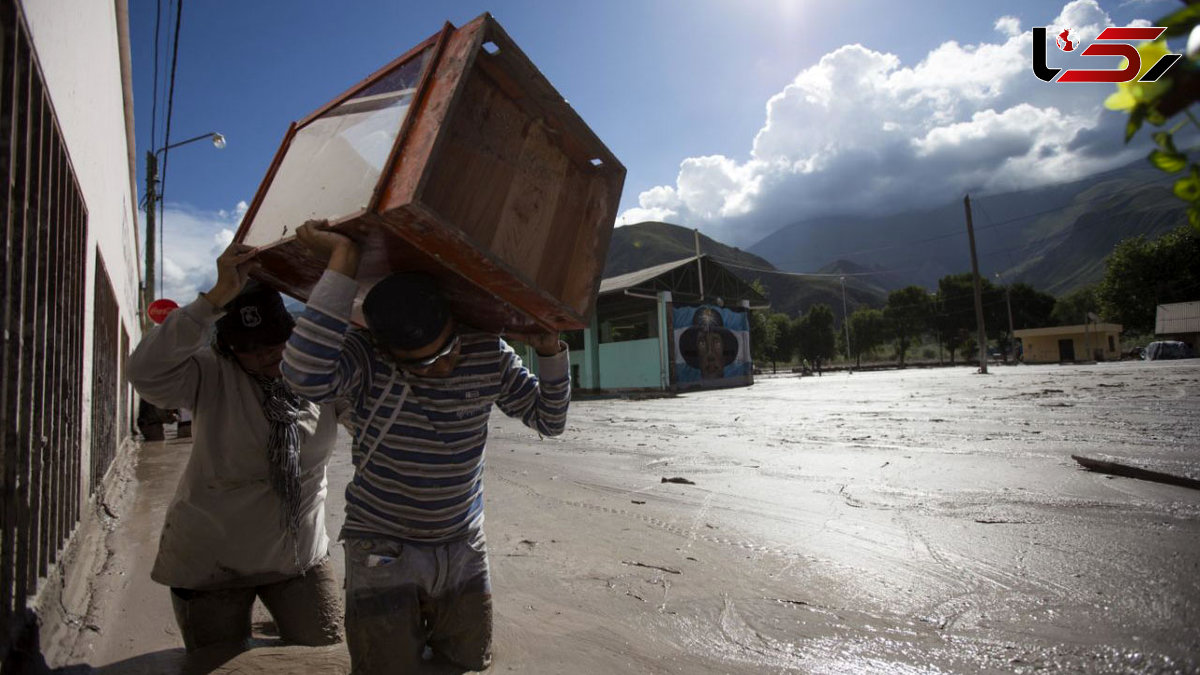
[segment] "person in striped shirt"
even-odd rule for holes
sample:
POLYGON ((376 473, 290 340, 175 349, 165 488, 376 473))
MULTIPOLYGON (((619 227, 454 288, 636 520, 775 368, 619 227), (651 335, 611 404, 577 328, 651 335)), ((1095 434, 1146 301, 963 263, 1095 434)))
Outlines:
POLYGON ((315 402, 343 399, 351 406, 347 423, 352 432, 355 473, 346 490, 346 520, 341 533, 346 552, 346 629, 353 673, 408 672, 429 656, 478 671, 491 663, 492 599, 484 535, 482 478, 488 421, 493 404, 543 435, 554 436, 563 432, 570 395, 568 352, 555 334, 509 335, 530 345, 538 352, 540 378, 529 372, 505 340, 456 322, 432 278, 418 273, 397 273, 378 281, 367 294, 361 308, 368 331, 350 330, 351 307, 357 291, 358 247, 350 238, 328 229, 323 221, 310 221, 297 230, 298 241, 329 261, 285 349, 282 372, 294 392, 315 402))

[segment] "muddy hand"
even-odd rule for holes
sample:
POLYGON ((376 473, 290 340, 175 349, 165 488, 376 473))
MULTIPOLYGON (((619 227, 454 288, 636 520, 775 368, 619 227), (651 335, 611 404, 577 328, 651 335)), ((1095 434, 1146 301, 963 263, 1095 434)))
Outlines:
POLYGON ((252 260, 257 253, 257 249, 242 243, 232 242, 216 260, 218 275, 214 287, 203 295, 216 307, 222 307, 238 295, 245 286, 249 278, 249 273, 254 264, 252 260))
POLYGON ((356 277, 359 258, 359 247, 352 239, 345 235, 332 230, 326 220, 309 220, 299 227, 296 232, 297 240, 317 256, 328 260, 327 268, 351 277, 356 277))
POLYGON ((562 351, 562 347, 557 333, 545 332, 547 333, 511 333, 504 335, 508 339, 524 343, 534 348, 540 356, 548 357, 556 355, 562 351))

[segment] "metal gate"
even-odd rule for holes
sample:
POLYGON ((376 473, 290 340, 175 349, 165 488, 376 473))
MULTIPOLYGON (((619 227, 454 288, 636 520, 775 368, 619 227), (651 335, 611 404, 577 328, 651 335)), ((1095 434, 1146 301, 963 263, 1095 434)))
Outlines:
POLYGON ((97 251, 95 258, 95 271, 93 317, 93 344, 91 410, 90 492, 94 492, 101 483, 116 454, 118 443, 118 425, 125 415, 119 407, 118 350, 119 307, 103 260, 97 251))
POLYGON ((83 325, 86 258, 87 210, 23 20, 14 0, 0 0, 0 232, 3 248, 0 270, 0 434, 0 660, 4 660, 13 644, 27 627, 26 605, 79 519, 81 502, 83 325))

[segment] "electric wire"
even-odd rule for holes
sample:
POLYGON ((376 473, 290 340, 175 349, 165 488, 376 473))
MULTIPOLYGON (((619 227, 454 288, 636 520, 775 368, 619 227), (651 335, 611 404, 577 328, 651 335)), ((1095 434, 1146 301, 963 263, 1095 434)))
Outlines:
POLYGON ((153 150, 157 141, 157 133, 158 103, 159 93, 158 89, 159 79, 161 16, 162 0, 156 0, 155 30, 154 49, 153 84, 150 149, 153 150))
POLYGON ((163 224, 165 197, 165 186, 167 185, 170 137, 174 98, 176 70, 178 59, 178 50, 183 0, 177 0, 170 72, 170 83, 168 89, 168 100, 165 127, 165 137, 163 147, 163 157, 160 188, 158 193, 160 217, 159 222, 159 244, 160 248, 159 287, 163 286, 163 272, 165 265, 164 250, 163 246, 164 232, 163 224))

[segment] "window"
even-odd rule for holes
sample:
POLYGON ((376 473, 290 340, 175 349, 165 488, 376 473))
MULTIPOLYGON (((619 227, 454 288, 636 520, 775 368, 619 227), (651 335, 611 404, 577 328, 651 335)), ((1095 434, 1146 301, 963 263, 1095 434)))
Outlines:
POLYGON ((645 339, 658 337, 658 325, 657 316, 654 311, 649 311, 605 319, 600 325, 600 343, 606 343, 645 339))

